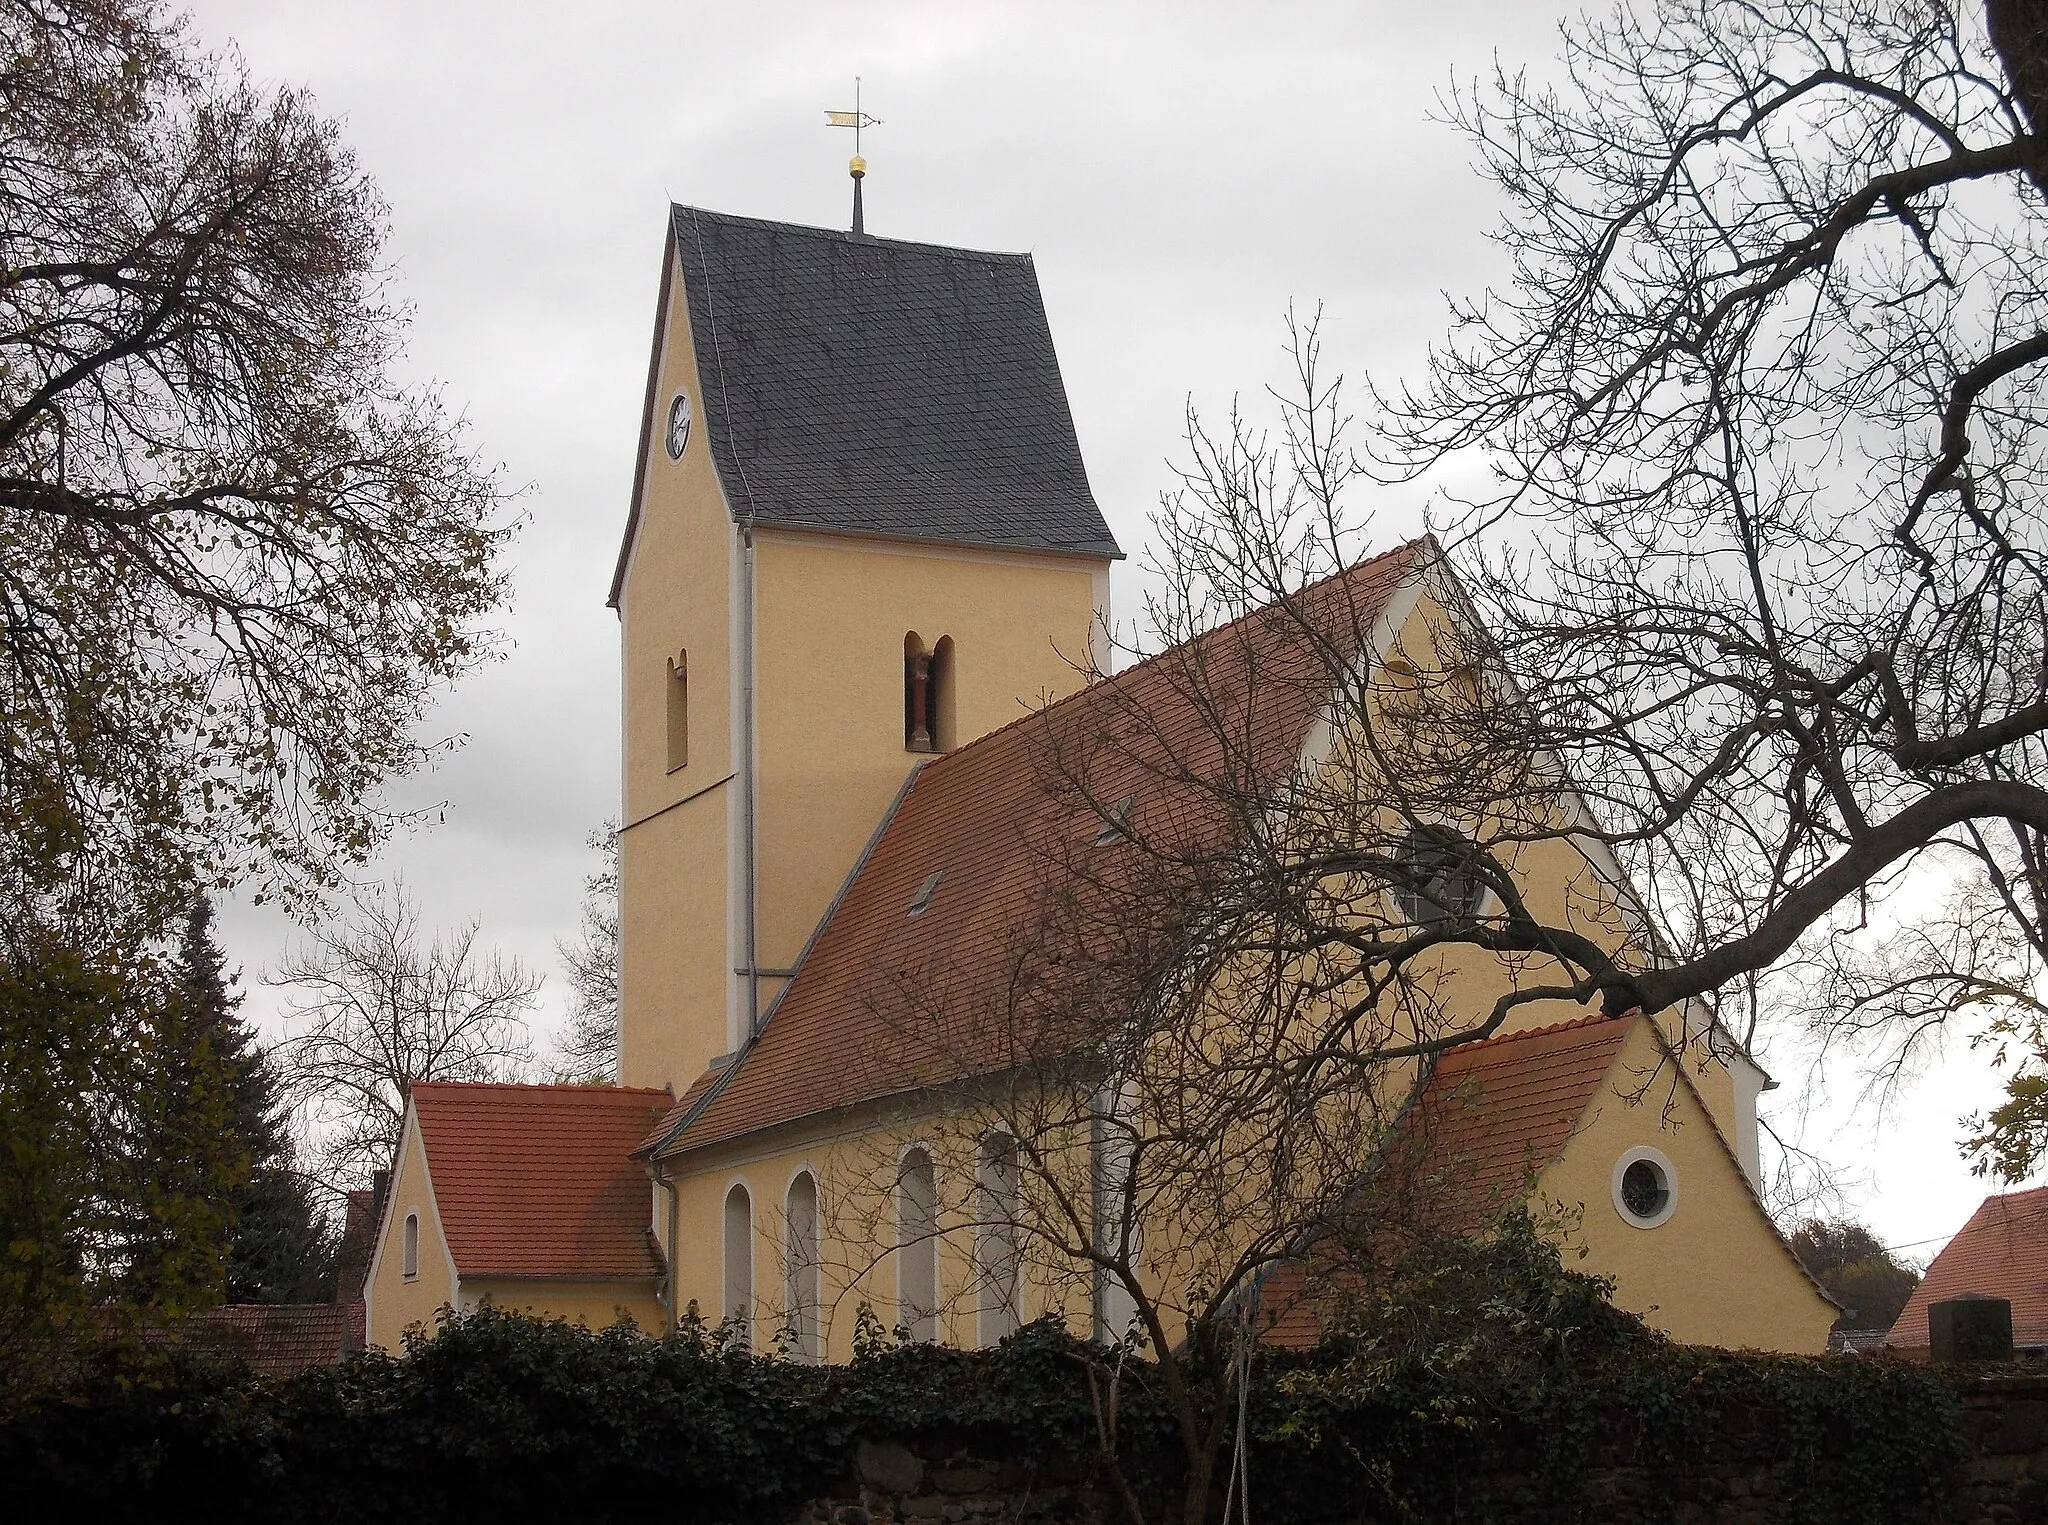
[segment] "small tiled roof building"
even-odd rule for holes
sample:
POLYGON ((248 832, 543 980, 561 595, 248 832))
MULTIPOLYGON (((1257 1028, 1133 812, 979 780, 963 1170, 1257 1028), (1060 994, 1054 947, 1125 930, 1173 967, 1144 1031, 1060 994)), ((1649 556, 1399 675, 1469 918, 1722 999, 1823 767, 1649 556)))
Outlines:
POLYGON ((467 1309, 483 1303, 574 1318, 601 1328, 625 1313, 644 1329, 658 1332, 664 1323, 656 1295, 664 1265, 650 1229, 648 1177, 629 1156, 638 1140, 673 1100, 668 1091, 607 1086, 420 1083, 411 1087, 401 1141, 364 1290, 368 1341, 395 1350, 408 1326, 431 1328, 440 1308, 467 1309))
POLYGON ((2014 1344, 2019 1347, 2048 1348, 2048 1186, 1986 1197, 1961 1229, 1935 1257, 1886 1337, 1888 1346, 1910 1350, 1926 1350, 1930 1345, 1928 1310, 1935 1303, 1976 1296, 2003 1298, 2011 1302, 2014 1344))

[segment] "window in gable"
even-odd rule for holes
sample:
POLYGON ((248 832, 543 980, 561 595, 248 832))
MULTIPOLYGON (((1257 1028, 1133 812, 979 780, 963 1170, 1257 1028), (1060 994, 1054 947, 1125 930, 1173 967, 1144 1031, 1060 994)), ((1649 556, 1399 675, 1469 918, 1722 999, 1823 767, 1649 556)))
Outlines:
POLYGON ((419 1222, 417 1213, 409 1213, 404 1220, 402 1247, 402 1277, 409 1281, 417 1278, 419 1271, 419 1222))

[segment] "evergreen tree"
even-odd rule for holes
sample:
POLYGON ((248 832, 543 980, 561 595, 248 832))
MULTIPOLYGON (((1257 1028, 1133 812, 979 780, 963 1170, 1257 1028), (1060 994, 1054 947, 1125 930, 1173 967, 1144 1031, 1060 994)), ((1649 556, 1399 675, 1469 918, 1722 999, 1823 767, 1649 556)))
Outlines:
POLYGON ((108 1197, 93 1115, 109 1084, 132 1073, 117 983, 69 950, 39 947, 10 927, 0 959, 0 1363, 16 1372, 47 1331, 83 1313, 94 1299, 90 1282, 108 1197))
POLYGON ((278 1077, 240 1012, 240 1002, 213 930, 214 913, 208 898, 196 896, 188 913, 176 969, 179 1004, 189 1025, 185 1065, 195 1074, 208 1069, 218 1077, 221 1139, 210 1151, 240 1161, 241 1180, 232 1195, 234 1211, 224 1250, 224 1289, 229 1302, 325 1301, 333 1287, 333 1240, 310 1182, 297 1171, 278 1077))
POLYGON ((247 1193, 256 1149, 265 1141, 245 1131, 262 1110, 251 1107, 252 1060, 246 1033, 241 1029, 211 942, 211 908, 200 896, 188 917, 182 944, 164 979, 130 984, 142 1042, 142 1074, 120 1115, 123 1174, 128 1184, 115 1219, 113 1268, 126 1301, 175 1310, 217 1303, 226 1295, 226 1269, 241 1200, 247 1193))

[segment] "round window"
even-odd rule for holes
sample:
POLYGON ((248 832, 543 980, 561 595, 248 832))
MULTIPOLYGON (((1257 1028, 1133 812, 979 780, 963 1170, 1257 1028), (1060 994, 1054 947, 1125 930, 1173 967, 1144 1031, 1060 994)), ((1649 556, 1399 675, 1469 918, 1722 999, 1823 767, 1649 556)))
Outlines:
POLYGON ((1619 1215, 1632 1226, 1645 1229, 1658 1227, 1670 1218, 1676 1206, 1676 1176, 1670 1161, 1659 1151, 1643 1145, 1625 1152, 1615 1165, 1611 1182, 1613 1201, 1619 1215))
POLYGON ((1398 867, 1394 892, 1404 918, 1415 927, 1428 928, 1443 922, 1462 923, 1477 915, 1486 887, 1474 866, 1482 851, 1465 836, 1445 827, 1416 827, 1396 845, 1394 856, 1398 867))

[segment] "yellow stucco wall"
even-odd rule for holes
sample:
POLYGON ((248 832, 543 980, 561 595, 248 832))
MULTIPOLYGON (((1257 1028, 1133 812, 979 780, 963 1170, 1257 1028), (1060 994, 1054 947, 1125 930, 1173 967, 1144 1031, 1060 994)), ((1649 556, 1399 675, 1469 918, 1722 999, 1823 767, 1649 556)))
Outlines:
POLYGON ((687 310, 672 258, 664 272, 663 320, 637 525, 619 601, 623 724, 621 878, 622 1082, 631 1085, 686 1087, 712 1057, 726 1050, 732 958, 726 932, 734 759, 731 731, 733 530, 711 460, 687 310), (669 769, 668 722, 669 660, 687 652, 689 743, 687 765, 669 769), (668 459, 662 429, 670 399, 685 391, 699 412, 681 461, 668 459))
POLYGON ((1639 1023, 1624 1046, 1598 1098, 1558 1160, 1538 1180, 1537 1195, 1583 1215, 1566 1237, 1589 1252, 1578 1268, 1616 1278, 1615 1301, 1683 1342, 1795 1352, 1821 1352, 1838 1311, 1803 1274, 1747 1187, 1693 1091, 1674 1074, 1648 1024, 1639 1023), (1670 1159, 1676 1179, 1676 1205, 1669 1219, 1655 1228, 1642 1229, 1627 1221, 1613 1202, 1612 1175, 1616 1161, 1637 1144, 1652 1147, 1670 1159))
POLYGON ((653 1283, 626 1281, 554 1281, 520 1278, 470 1278, 461 1284, 464 1310, 486 1302, 499 1309, 564 1320, 600 1330, 611 1325, 621 1311, 628 1313, 641 1331, 659 1335, 664 1319, 653 1283))
POLYGON ((409 1111, 383 1221, 380 1243, 367 1284, 367 1343, 394 1352, 400 1349, 404 1330, 417 1325, 431 1330, 438 1310, 456 1303, 456 1279, 431 1192, 428 1171, 417 1125, 409 1111), (403 1274, 403 1231, 408 1214, 417 1214, 419 1222, 418 1276, 408 1279, 403 1274))
MULTIPOLYGON (((822 1311, 820 1321, 824 1360, 845 1361, 852 1357, 856 1315, 865 1303, 888 1329, 900 1321, 894 1186, 896 1161, 910 1144, 922 1144, 934 1158, 942 1232, 938 1248, 938 1337, 942 1343, 969 1348, 978 1342, 973 1269, 972 1165, 944 1131, 892 1123, 877 1127, 819 1134, 799 1142, 784 1141, 755 1151, 723 1151, 718 1159, 687 1161, 676 1179, 681 1239, 676 1259, 679 1308, 694 1302, 708 1323, 722 1316, 725 1286, 724 1213, 727 1196, 735 1184, 747 1187, 752 1207, 754 1322, 757 1348, 767 1350, 786 1319, 785 1203, 800 1171, 811 1171, 820 1193, 822 1311)), ((1089 1311, 1085 1289, 1068 1277, 1052 1275, 1027 1252, 1022 1277, 1021 1316, 1025 1321, 1059 1310, 1078 1334, 1087 1332, 1089 1311)))
MULTIPOLYGON (((764 870, 799 885, 780 905, 774 940, 764 941, 764 962, 797 950, 866 837, 873 816, 901 777, 900 707, 862 702, 862 693, 899 684, 901 624, 927 638, 979 628, 910 612, 933 587, 923 558, 877 547, 859 583, 875 592, 861 639, 834 643, 838 580, 860 551, 810 536, 772 544, 763 539, 763 796, 785 802, 780 820, 764 811, 764 870), (827 737, 847 754, 841 777, 823 777, 805 761, 827 737), (811 843, 824 843, 808 882, 802 885, 811 843)), ((1678 1085, 1670 1118, 1651 1132, 1683 1177, 1682 1208, 1669 1225, 1647 1232, 1621 1221, 1608 1200, 1606 1171, 1655 1114, 1608 1097, 1542 1185, 1546 1195, 1589 1204, 1578 1230, 1592 1267, 1621 1277, 1620 1299, 1681 1339, 1797 1350, 1821 1348, 1834 1314, 1792 1263, 1710 1127, 1702 1100, 1733 1143, 1735 1093, 1723 1065, 1697 1044, 1681 1058, 1692 1087, 1678 1085)), ((689 1161, 678 1178, 678 1298, 716 1316, 724 1290, 723 1207, 732 1183, 746 1184, 754 1207, 756 1327, 763 1342, 783 1318, 781 1211, 787 1187, 800 1167, 814 1170, 828 1204, 824 1326, 828 1359, 850 1356, 853 1312, 865 1299, 888 1324, 896 1317, 895 1267, 888 1253, 885 1182, 904 1132, 893 1122, 864 1131, 784 1130, 779 1143, 742 1144, 714 1161, 689 1161), (865 1197, 868 1213, 846 1210, 852 1197, 865 1197)), ((1510 864, 1536 914, 1619 939, 1612 878, 1570 842, 1551 838, 1518 847, 1510 864)), ((953 575, 961 590, 960 620, 1005 607, 995 590, 1013 584, 1018 598, 1065 600, 1070 617, 1085 628, 1084 580, 1046 567, 1046 585, 1033 589, 1022 568, 967 561, 953 575)), ((1443 972, 1445 1005, 1475 1021, 1509 985, 1549 983, 1557 972, 1536 959, 1506 963, 1461 950, 1443 972)), ((973 1344, 968 1234, 951 1235, 942 1262, 942 1338, 973 1344)), ((1507 1032, 1585 1014, 1574 1004, 1552 1001, 1517 1008, 1507 1032)), ((1029 1312, 1058 1301, 1077 1328, 1086 1328, 1086 1298, 1066 1279, 1059 1292, 1027 1294, 1029 1312)), ((1001 723, 997 687, 963 706, 963 734, 1001 723)), ((1001 670, 1020 675, 1053 645, 1035 637, 1014 643, 1001 670)), ((1403 618, 1428 631, 1442 613, 1425 597, 1403 618)), ((1647 1025, 1632 1039, 1631 1064, 1656 1045, 1647 1025)), ((961 698, 975 693, 962 661, 961 698)), ((1048 688, 1068 667, 1049 666, 1048 688)), ((959 1200, 959 1183, 941 1199, 959 1200)))
POLYGON ((761 954, 764 966, 783 969, 793 963, 919 756, 904 749, 903 666, 906 635, 915 631, 928 650, 949 638, 958 744, 1023 717, 1046 698, 1072 692, 1084 684, 1098 562, 762 530, 757 535, 757 656, 760 763, 761 954))

